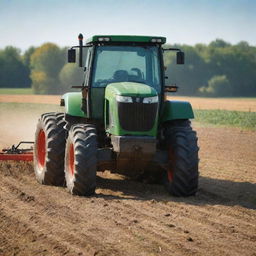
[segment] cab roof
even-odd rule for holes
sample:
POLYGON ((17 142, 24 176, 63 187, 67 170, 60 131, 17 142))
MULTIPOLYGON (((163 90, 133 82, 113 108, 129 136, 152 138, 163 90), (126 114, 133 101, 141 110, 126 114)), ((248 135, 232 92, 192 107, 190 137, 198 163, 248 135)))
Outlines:
POLYGON ((165 37, 153 36, 146 36, 126 35, 94 35, 93 37, 89 38, 86 42, 86 44, 92 44, 102 42, 109 42, 109 43, 113 42, 118 43, 118 42, 123 43, 127 42, 128 43, 148 43, 152 44, 153 43, 158 44, 162 44, 166 43, 166 39, 165 37))

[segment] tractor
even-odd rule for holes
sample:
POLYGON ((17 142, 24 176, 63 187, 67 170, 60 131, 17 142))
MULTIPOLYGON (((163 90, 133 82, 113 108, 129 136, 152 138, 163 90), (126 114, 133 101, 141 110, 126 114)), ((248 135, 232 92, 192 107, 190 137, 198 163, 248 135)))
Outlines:
POLYGON ((68 49, 68 63, 75 63, 78 58, 78 65, 84 69, 83 84, 73 87, 81 90, 77 92, 68 92, 61 97, 60 105, 64 107, 63 113, 54 112, 42 114, 38 122, 35 135, 34 156, 34 167, 36 178, 40 184, 60 186, 66 185, 69 192, 74 195, 89 196, 95 194, 97 172, 106 170, 131 177, 137 177, 148 173, 161 174, 161 181, 171 195, 176 196, 190 196, 196 194, 198 187, 198 150, 196 132, 192 130, 190 119, 194 118, 193 110, 189 102, 171 100, 168 93, 177 91, 177 86, 165 85, 165 71, 163 55, 165 51, 176 51, 176 64, 184 64, 184 52, 176 48, 163 48, 167 38, 156 36, 105 35, 96 35, 89 39, 83 45, 83 35, 79 34, 78 38, 79 44, 68 49), (84 60, 85 49, 87 53, 84 60))

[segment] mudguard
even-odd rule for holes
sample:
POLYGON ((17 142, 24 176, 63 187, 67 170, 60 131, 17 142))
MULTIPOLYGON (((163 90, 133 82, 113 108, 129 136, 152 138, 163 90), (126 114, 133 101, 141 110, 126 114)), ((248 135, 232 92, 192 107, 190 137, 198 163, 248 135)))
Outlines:
POLYGON ((162 122, 179 119, 193 119, 194 117, 194 115, 191 104, 189 102, 183 101, 166 101, 165 100, 164 105, 163 113, 161 117, 161 122, 162 122))
POLYGON ((64 100, 65 112, 65 113, 71 116, 84 117, 86 117, 84 113, 81 109, 82 99, 82 93, 80 92, 71 92, 63 95, 61 99, 62 103, 64 100))

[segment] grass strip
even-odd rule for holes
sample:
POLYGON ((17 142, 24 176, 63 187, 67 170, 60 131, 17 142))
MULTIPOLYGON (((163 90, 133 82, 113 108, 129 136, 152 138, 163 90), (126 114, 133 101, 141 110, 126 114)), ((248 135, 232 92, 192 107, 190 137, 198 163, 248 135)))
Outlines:
POLYGON ((4 94, 19 95, 32 95, 33 93, 33 89, 31 88, 0 88, 0 94, 4 94))
POLYGON ((231 126, 249 129, 252 130, 256 130, 256 112, 231 111, 225 110, 194 110, 195 117, 195 121, 204 124, 209 124, 225 126, 231 126))

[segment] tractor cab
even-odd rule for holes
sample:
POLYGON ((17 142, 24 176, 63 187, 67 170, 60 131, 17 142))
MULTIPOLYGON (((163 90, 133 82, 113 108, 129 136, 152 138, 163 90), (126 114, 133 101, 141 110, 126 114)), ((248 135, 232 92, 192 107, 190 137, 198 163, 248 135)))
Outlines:
MULTIPOLYGON (((136 36, 105 36, 94 36, 86 41, 86 45, 83 45, 83 37, 80 33, 79 38, 79 46, 73 46, 68 52, 68 62, 76 62, 76 53, 75 48, 79 48, 79 66, 85 68, 85 73, 83 85, 81 86, 83 98, 82 110, 88 118, 99 120, 109 119, 104 117, 104 108, 107 108, 109 103, 106 94, 111 94, 115 91, 116 96, 125 96, 126 98, 119 98, 119 100, 131 101, 132 99, 128 97, 149 97, 148 101, 152 101, 161 103, 164 93, 164 78, 163 55, 163 50, 161 46, 166 42, 166 38, 162 37, 136 36), (83 59, 83 49, 87 47, 87 57, 85 61, 83 59), (146 90, 146 94, 141 93, 146 90)), ((184 54, 178 49, 179 54, 184 54)))

